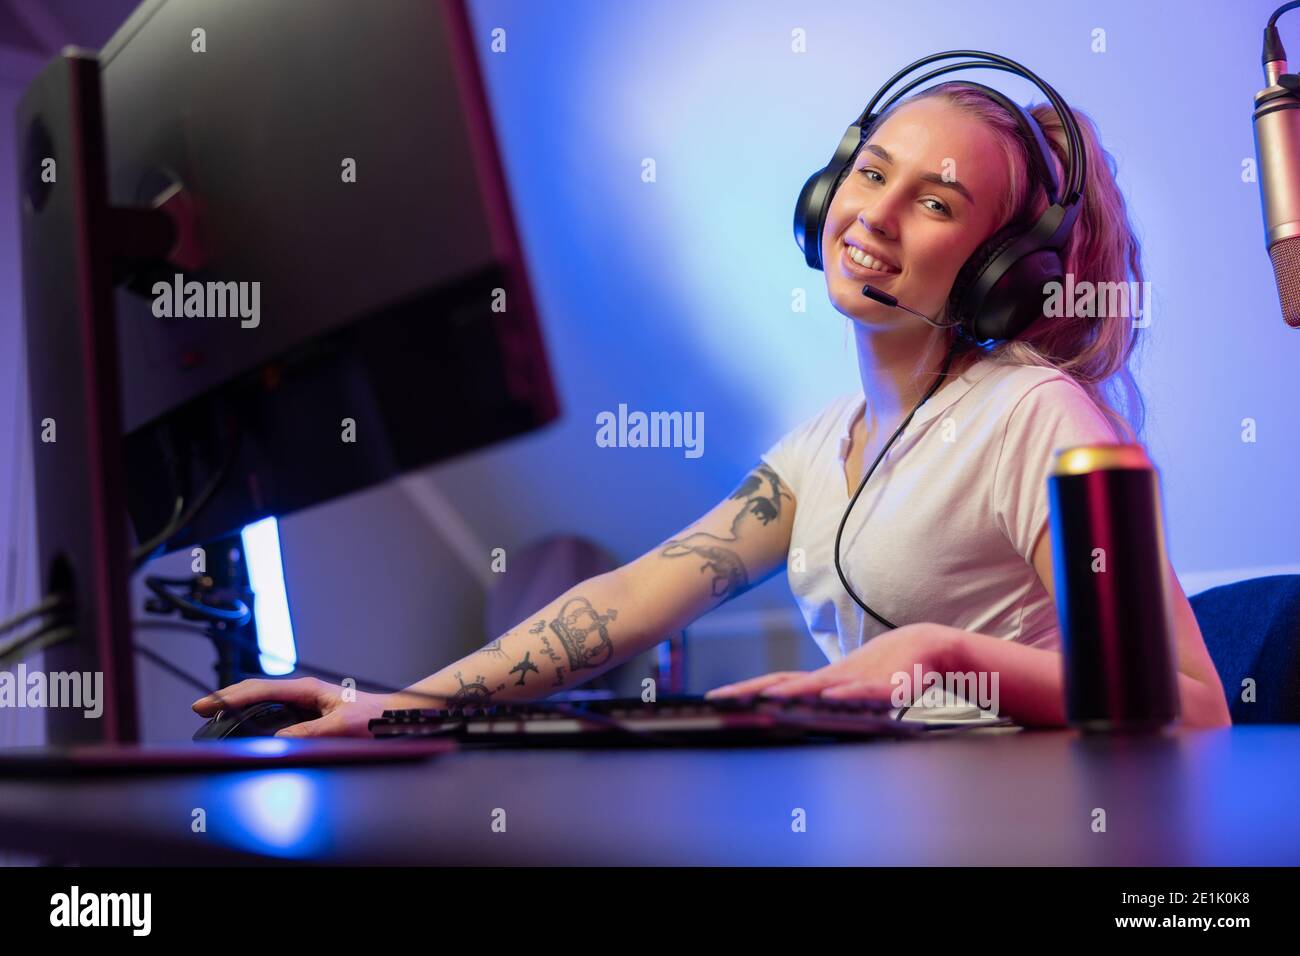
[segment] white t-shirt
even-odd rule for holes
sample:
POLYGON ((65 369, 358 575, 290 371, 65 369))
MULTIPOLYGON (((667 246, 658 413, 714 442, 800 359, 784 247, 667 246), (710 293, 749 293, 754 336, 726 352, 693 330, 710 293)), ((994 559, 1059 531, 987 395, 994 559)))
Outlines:
MULTIPOLYGON (((841 542, 841 565, 861 600, 894 624, 934 622, 1039 647, 1059 648, 1056 608, 1032 564, 1032 548, 1048 519, 1047 481, 1057 448, 1121 441, 1104 414, 1076 382, 1053 368, 1005 364, 984 356, 958 377, 949 379, 915 414, 904 433, 889 448, 852 510, 841 542)), ((833 557, 836 530, 855 489, 848 489, 843 460, 853 421, 866 402, 858 388, 791 430, 761 457, 793 491, 796 501, 787 572, 789 583, 814 640, 832 663, 887 629, 855 604, 838 578, 833 557)))

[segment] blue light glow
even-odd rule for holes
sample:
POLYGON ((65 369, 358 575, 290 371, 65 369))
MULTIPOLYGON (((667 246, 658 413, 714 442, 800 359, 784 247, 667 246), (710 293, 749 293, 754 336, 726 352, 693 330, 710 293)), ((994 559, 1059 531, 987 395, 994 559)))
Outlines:
POLYGON ((328 834, 327 816, 321 812, 322 795, 318 775, 302 771, 263 771, 256 774, 242 775, 234 782, 229 794, 229 807, 237 824, 232 830, 233 839, 239 844, 260 853, 294 858, 314 856, 323 850, 328 834))

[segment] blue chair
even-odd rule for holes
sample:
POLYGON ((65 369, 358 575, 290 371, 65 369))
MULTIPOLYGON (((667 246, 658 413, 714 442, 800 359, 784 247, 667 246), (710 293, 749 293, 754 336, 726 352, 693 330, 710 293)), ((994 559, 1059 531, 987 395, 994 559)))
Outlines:
POLYGON ((1300 575, 1278 575, 1251 579, 1211 588, 1188 598, 1219 674, 1234 723, 1300 723, 1300 575), (1243 679, 1254 678, 1256 701, 1241 701, 1243 679))

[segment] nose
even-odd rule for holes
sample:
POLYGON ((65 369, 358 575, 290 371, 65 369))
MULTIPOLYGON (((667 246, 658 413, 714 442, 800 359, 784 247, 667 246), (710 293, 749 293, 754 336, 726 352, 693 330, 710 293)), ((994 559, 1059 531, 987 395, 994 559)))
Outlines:
POLYGON ((884 239, 891 240, 897 238, 899 211, 899 205, 904 199, 900 190, 886 188, 864 198, 857 217, 858 221, 870 232, 878 234, 884 239))
POLYGON ((878 234, 884 239, 892 241, 896 236, 897 230, 895 216, 885 210, 883 203, 879 203, 872 209, 864 208, 859 212, 858 219, 868 233, 878 234))

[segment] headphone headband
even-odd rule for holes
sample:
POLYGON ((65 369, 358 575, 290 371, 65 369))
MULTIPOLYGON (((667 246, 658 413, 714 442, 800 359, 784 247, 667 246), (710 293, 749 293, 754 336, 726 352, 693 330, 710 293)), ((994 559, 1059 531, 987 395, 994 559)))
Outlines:
MULTIPOLYGON (((1066 183, 1070 187, 1063 204, 1068 204, 1077 200, 1082 191, 1086 175, 1086 156, 1082 146, 1082 136, 1074 116, 1058 93, 1048 84, 1022 64, 1002 56, 984 51, 968 50, 954 50, 935 54, 919 59, 898 72, 877 91, 855 125, 864 128, 864 123, 886 112, 896 101, 916 87, 941 75, 967 69, 988 69, 1011 73, 1029 81, 1045 95, 1060 118, 1067 135, 1067 172, 1066 183), (887 101, 877 113, 875 107, 882 97, 902 79, 916 70, 931 63, 960 57, 970 57, 987 62, 972 61, 946 65, 910 82, 887 101)), ((1012 115, 1029 113, 1013 103, 1012 115)), ((998 101, 1011 102, 1004 95, 998 101)), ((984 90, 996 93, 987 87, 980 87, 984 90)), ((978 88, 981 84, 969 83, 978 88)))

